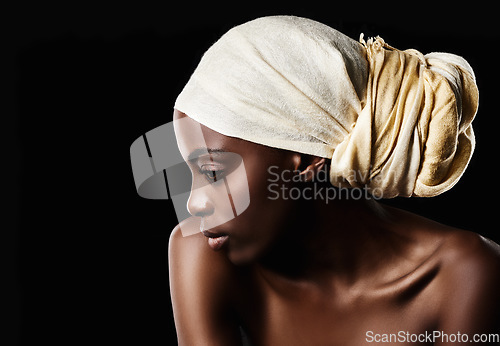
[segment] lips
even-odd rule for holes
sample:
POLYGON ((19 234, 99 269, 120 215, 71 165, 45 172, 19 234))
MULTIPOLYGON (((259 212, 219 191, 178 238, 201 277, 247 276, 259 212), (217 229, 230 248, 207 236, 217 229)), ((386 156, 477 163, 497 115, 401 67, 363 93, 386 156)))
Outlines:
POLYGON ((204 236, 208 238, 208 245, 213 249, 211 250, 217 251, 221 249, 227 242, 229 238, 229 236, 224 234, 215 233, 205 230, 202 231, 202 232, 204 236))

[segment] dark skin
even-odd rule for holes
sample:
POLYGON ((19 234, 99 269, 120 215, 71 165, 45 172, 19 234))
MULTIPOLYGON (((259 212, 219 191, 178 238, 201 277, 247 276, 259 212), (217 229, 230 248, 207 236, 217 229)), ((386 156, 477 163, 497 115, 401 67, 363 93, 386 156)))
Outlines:
MULTIPOLYGON (((416 334, 437 331, 449 334, 468 334, 470 345, 475 334, 500 333, 500 246, 474 233, 449 227, 410 213, 380 204, 372 199, 326 201, 319 199, 269 200, 268 166, 277 166, 279 171, 296 171, 305 178, 300 182, 289 182, 290 186, 303 187, 326 183, 312 182, 311 178, 326 168, 326 159, 277 149, 222 135, 201 125, 206 146, 239 154, 244 160, 250 193, 250 205, 242 214, 210 231, 228 234, 229 240, 220 251, 213 251, 202 232, 183 238, 181 228, 194 224, 199 227, 199 217, 209 219, 217 213, 207 195, 193 190, 188 205, 189 212, 196 216, 181 223, 172 233, 169 245, 170 282, 175 321, 180 345, 241 345, 239 326, 243 327, 253 345, 364 345, 369 335, 407 332, 416 334)), ((177 138, 186 155, 191 150, 187 134, 188 128, 176 129, 177 138)), ((211 159, 215 170, 222 166, 215 155, 211 159)), ((438 338, 434 345, 457 344, 438 338)), ((187 119, 185 114, 174 111, 174 119, 187 119)), ((191 165, 194 180, 197 173, 196 162, 191 165)), ((201 126, 192 119, 192 126, 201 126)))

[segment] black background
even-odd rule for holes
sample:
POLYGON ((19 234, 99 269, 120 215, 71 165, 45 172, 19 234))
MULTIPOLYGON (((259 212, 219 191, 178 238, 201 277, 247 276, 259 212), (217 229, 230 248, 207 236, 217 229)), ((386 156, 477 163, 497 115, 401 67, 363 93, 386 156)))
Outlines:
POLYGON ((442 51, 463 55, 475 69, 480 92, 480 107, 474 126, 477 138, 476 152, 462 180, 451 191, 432 199, 397 199, 387 202, 447 224, 477 232, 499 241, 497 201, 498 165, 496 158, 499 122, 497 114, 498 47, 495 35, 495 7, 441 6, 439 10, 416 2, 408 2, 403 9, 357 3, 320 5, 309 2, 286 6, 268 5, 264 7, 235 3, 228 7, 217 3, 182 3, 164 7, 141 4, 93 5, 72 3, 40 4, 19 4, 5 12, 9 18, 4 43, 7 59, 7 114, 5 118, 4 187, 4 213, 3 252, 7 270, 3 286, 8 288, 7 304, 6 344, 32 345, 45 343, 55 345, 98 344, 176 345, 169 295, 167 263, 167 240, 176 222, 170 202, 143 200, 136 194, 129 158, 129 146, 140 135, 170 120, 174 101, 205 50, 221 35, 233 26, 263 15, 289 14, 307 17, 323 22, 356 39, 364 31, 365 37, 380 35, 391 45, 400 49, 415 48, 423 52, 442 51))

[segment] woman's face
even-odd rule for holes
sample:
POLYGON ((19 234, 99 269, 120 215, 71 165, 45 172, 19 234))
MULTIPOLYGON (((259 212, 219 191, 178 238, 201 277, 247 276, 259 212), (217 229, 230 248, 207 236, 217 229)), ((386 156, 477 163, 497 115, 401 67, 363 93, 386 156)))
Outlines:
POLYGON ((289 199, 276 198, 268 189, 270 179, 275 177, 270 174, 268 168, 272 167, 273 174, 283 171, 291 172, 296 169, 299 154, 268 147, 220 134, 200 124, 179 111, 174 110, 175 131, 180 151, 184 159, 189 166, 192 174, 192 186, 188 204, 189 214, 202 218, 202 227, 209 246, 216 250, 225 251, 229 259, 236 264, 244 264, 258 259, 276 240, 286 224, 286 220, 295 204, 289 199), (247 188, 249 192, 250 202, 246 209, 235 217, 227 214, 234 212, 234 205, 238 203, 242 196, 247 196, 247 188), (227 193, 220 194, 221 190, 229 192, 232 209, 223 205, 227 199, 227 193), (236 169, 243 159, 246 176, 236 169), (231 173, 231 185, 223 179, 231 173), (199 138, 200 128, 204 139, 199 138), (226 190, 229 186, 231 191, 226 190), (215 192, 218 188, 220 193, 215 192))

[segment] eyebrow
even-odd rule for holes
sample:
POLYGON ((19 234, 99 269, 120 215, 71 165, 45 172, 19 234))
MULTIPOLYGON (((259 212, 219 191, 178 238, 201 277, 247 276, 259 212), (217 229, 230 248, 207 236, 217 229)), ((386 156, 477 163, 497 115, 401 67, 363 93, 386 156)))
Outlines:
POLYGON ((188 161, 194 160, 195 159, 202 155, 207 153, 208 152, 209 154, 218 153, 222 153, 226 152, 225 150, 217 148, 198 148, 194 150, 188 155, 188 161))

